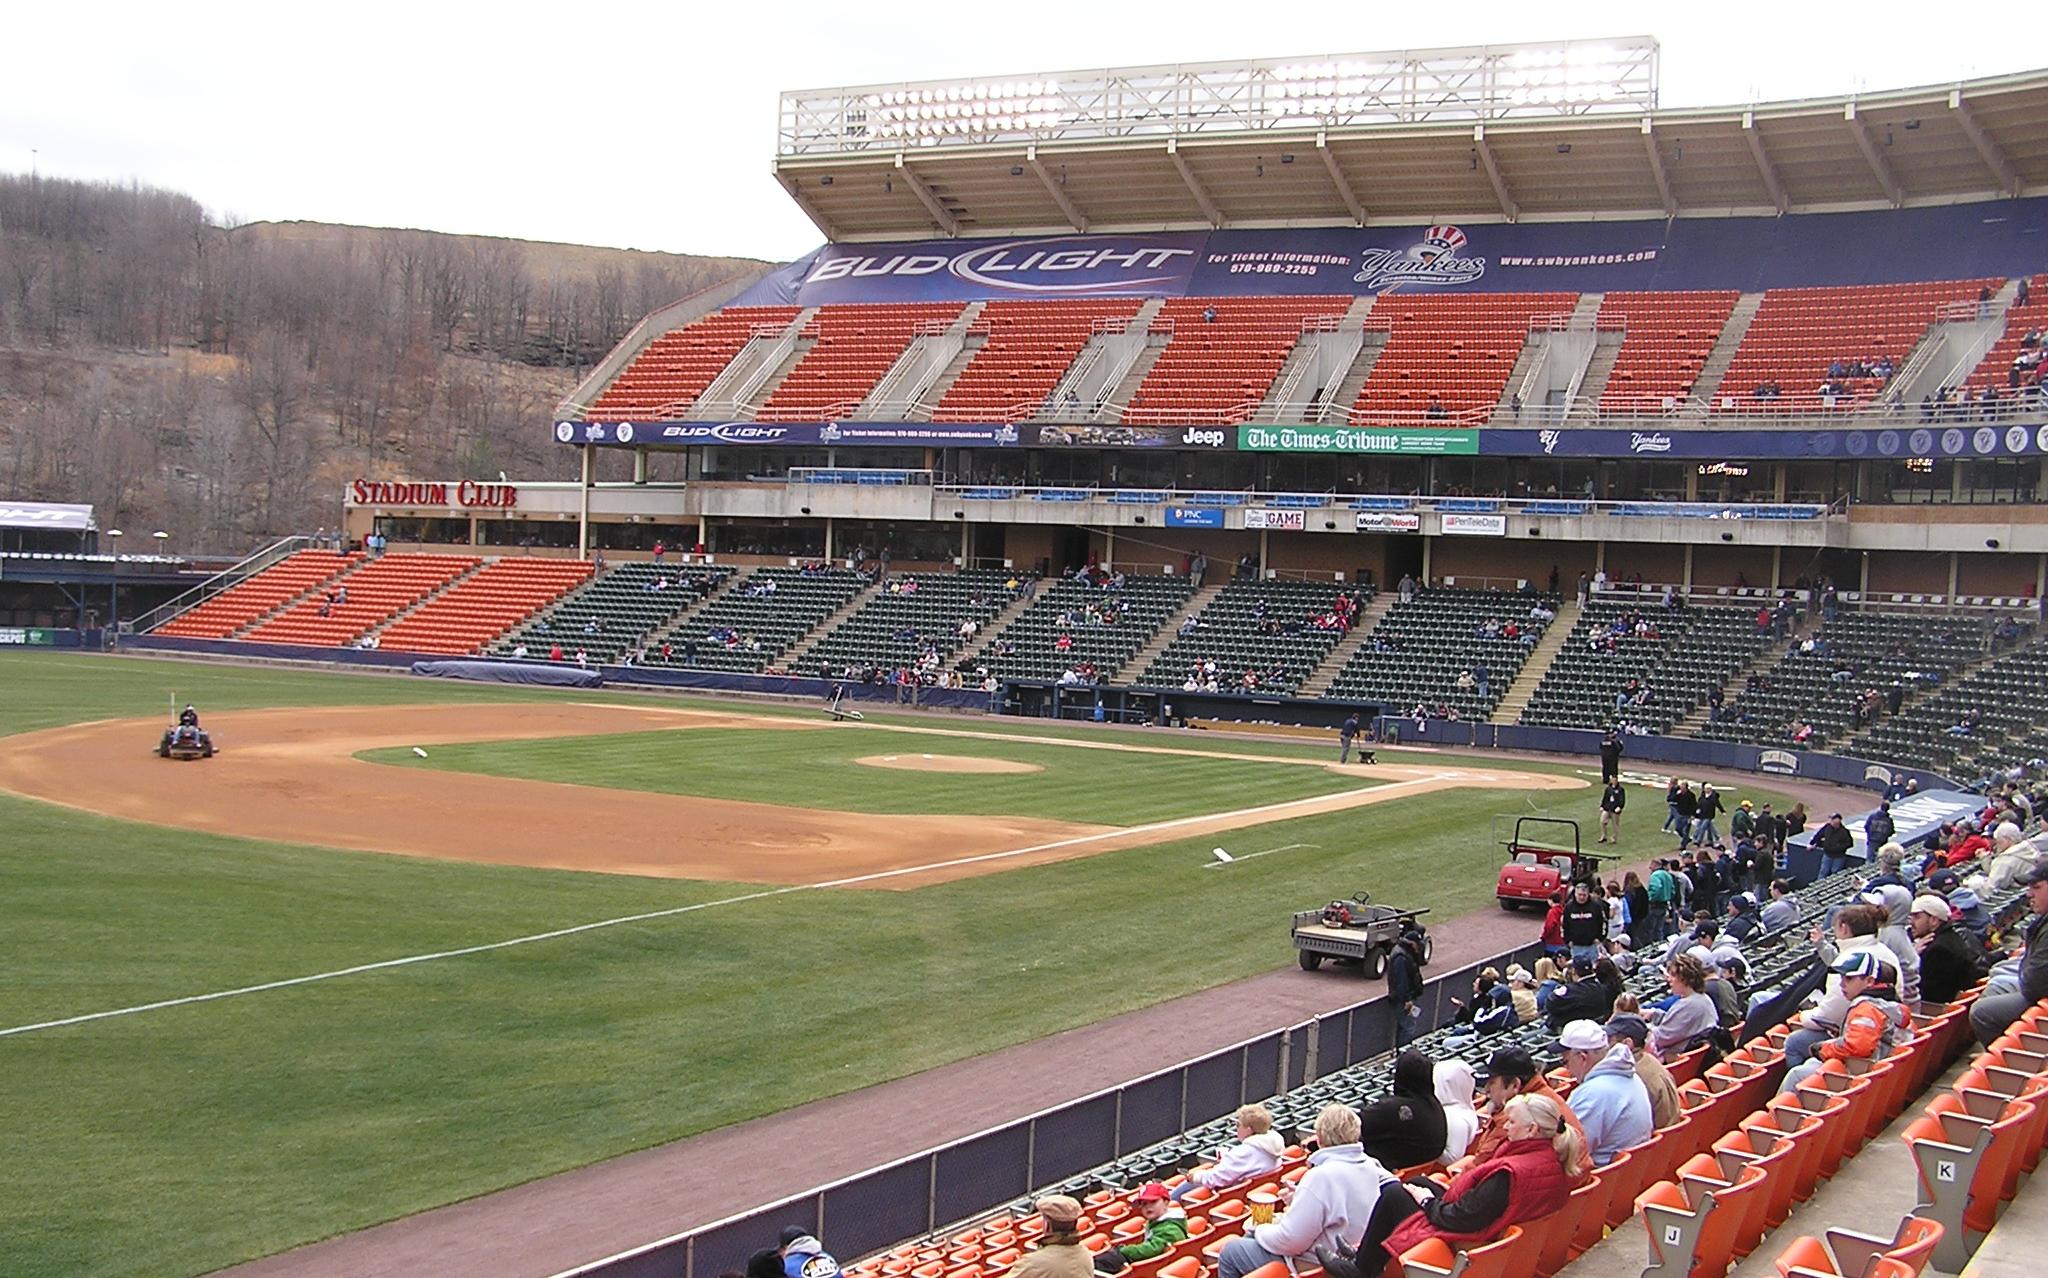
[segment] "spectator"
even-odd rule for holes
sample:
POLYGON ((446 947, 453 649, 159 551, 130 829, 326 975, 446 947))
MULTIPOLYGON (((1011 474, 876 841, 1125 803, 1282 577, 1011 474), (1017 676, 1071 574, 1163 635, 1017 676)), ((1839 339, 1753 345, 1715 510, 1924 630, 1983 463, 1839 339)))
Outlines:
POLYGON ((1036 1248, 1028 1252, 1008 1272, 1007 1278, 1091 1278, 1094 1272, 1092 1253, 1083 1245, 1077 1228, 1081 1214, 1081 1203, 1067 1195, 1050 1195, 1038 1199, 1034 1205, 1045 1224, 1045 1231, 1036 1248))
POLYGON ((1703 847, 1719 847, 1721 839, 1716 821, 1723 810, 1723 803, 1719 794, 1710 783, 1703 782, 1697 800, 1692 840, 1695 845, 1703 847))
POLYGON ((1699 797, 1686 782, 1680 781, 1670 799, 1674 817, 1673 826, 1679 838, 1679 851, 1683 852, 1688 848, 1691 836, 1696 827, 1696 820, 1700 805, 1699 797))
POLYGON ((1507 1107, 1519 1096, 1537 1096, 1546 1099, 1558 1109, 1568 1124, 1584 1139, 1585 1133, 1577 1116, 1538 1070, 1531 1054, 1522 1047, 1506 1047, 1492 1053, 1488 1061, 1484 1091, 1488 1105, 1478 1134, 1467 1151, 1467 1156, 1481 1162, 1495 1154, 1509 1140, 1504 1120, 1507 1107))
MULTIPOLYGON (((1606 784, 1600 803, 1600 843, 1619 843, 1621 815, 1626 804, 1626 788, 1616 779, 1609 779, 1606 784)), ((1603 742, 1603 771, 1607 768, 1605 746, 1603 742)), ((1615 735, 1610 728, 1610 736, 1615 735)))
POLYGON ((1653 1125, 1658 1129, 1666 1128, 1677 1122, 1683 1110, 1676 1081, 1665 1066, 1648 1051, 1649 1025, 1641 1016, 1633 1013, 1617 1012, 1602 1027, 1610 1041, 1626 1041, 1630 1045, 1638 1078, 1643 1082, 1651 1103, 1653 1125))
POLYGON ((1575 1183, 1582 1181, 1590 1165, 1581 1134, 1565 1122, 1561 1106, 1546 1097, 1526 1096, 1511 1101, 1504 1116, 1508 1139, 1491 1157, 1475 1163, 1441 1190, 1433 1183, 1418 1181, 1412 1187, 1391 1179, 1382 1186, 1356 1249, 1318 1248, 1317 1258, 1331 1278, 1375 1278, 1404 1250, 1434 1238, 1456 1247, 1474 1246, 1501 1236, 1513 1225, 1551 1215, 1563 1208, 1575 1183))
POLYGON ((1435 1096, 1444 1113, 1446 1126, 1446 1142, 1439 1161, 1448 1166, 1464 1156, 1478 1132, 1480 1121, 1474 1102, 1476 1087, 1475 1077, 1471 1066, 1462 1060, 1452 1058, 1437 1062, 1433 1070, 1435 1096))
POLYGON ((1572 1092, 1573 1106, 1581 1121, 1594 1166, 1606 1166, 1619 1151, 1648 1139, 1654 1131, 1653 1112, 1647 1088, 1635 1072, 1633 1054, 1626 1040, 1611 1042, 1599 1023, 1584 1019, 1567 1024, 1560 1036, 1564 1066, 1579 1082, 1572 1092))
POLYGON ((1574 963, 1584 962, 1588 967, 1600 956, 1599 943, 1607 933, 1608 909, 1606 900, 1592 896, 1589 882, 1582 880, 1573 885, 1569 900, 1562 907, 1561 929, 1563 941, 1574 963))
POLYGON ((1120 1273, 1131 1263, 1155 1258, 1189 1237, 1187 1216, 1161 1183, 1154 1181, 1142 1186, 1133 1197, 1134 1208, 1147 1224, 1144 1235, 1139 1241, 1106 1248, 1095 1257, 1094 1268, 1099 1273, 1120 1273))
POLYGON ((1881 909, 1885 912, 1885 920, 1879 931, 1879 939, 1893 955, 1893 963, 1899 973, 1899 988, 1907 1002, 1917 1002, 1921 996, 1918 954, 1910 927, 1910 917, 1913 895, 1907 888, 1894 885, 1886 885, 1864 893, 1858 900, 1881 909))
POLYGON ((1571 980, 1559 986, 1548 1000, 1545 1009, 1546 1021, 1554 1032, 1574 1020, 1603 1020, 1610 1014, 1615 997, 1619 991, 1595 977, 1595 961, 1574 958, 1571 980))
POLYGON ((1672 923, 1678 904, 1678 890, 1677 877, 1664 859, 1653 862, 1653 869, 1646 886, 1648 906, 1647 935, 1632 937, 1639 949, 1648 941, 1662 939, 1670 934, 1672 923))
POLYGON ((1854 845, 1854 835, 1844 826, 1842 814, 1838 812, 1832 814, 1826 823, 1812 836, 1811 844, 1820 855, 1819 876, 1824 879, 1848 868, 1848 854, 1854 845))
POLYGON ((2023 933, 2024 947, 2018 961, 2018 990, 1982 994, 1973 1002, 1970 1013, 1972 1028, 1980 1044, 1988 1045, 2011 1025, 2028 1007, 2048 996, 2048 866, 2037 866, 2025 879, 2027 907, 2034 917, 2023 933))
POLYGON ((1970 937, 1955 927, 1949 903, 1939 895, 1927 894, 1913 899, 1909 922, 1919 955, 1921 967, 1920 996, 1929 1003, 1953 1003, 1960 992, 1974 984, 1985 973, 1981 951, 1970 937))
POLYGON ((1679 953, 1665 964, 1666 983, 1676 1000, 1658 1016, 1650 1035, 1650 1048, 1660 1059, 1668 1060, 1690 1049, 1719 1026, 1719 1009, 1705 991, 1708 976, 1702 961, 1690 953, 1679 953))
POLYGON ((1889 801, 1881 800, 1879 806, 1867 816, 1864 825, 1867 848, 1874 850, 1881 849, 1891 841, 1896 831, 1896 825, 1891 814, 1889 801))
POLYGON ((1176 1199, 1195 1188, 1226 1189, 1277 1169, 1286 1144, 1280 1135, 1272 1130, 1273 1122, 1270 1111, 1262 1104, 1249 1104, 1239 1108, 1235 1115, 1237 1143, 1222 1151, 1214 1164, 1198 1166, 1187 1172, 1183 1185, 1173 1191, 1176 1199))
POLYGON ((1622 893, 1627 924, 1627 935, 1632 944, 1638 945, 1651 938, 1650 903, 1649 893, 1641 878, 1633 869, 1625 873, 1622 883, 1622 893))
POLYGON ((1839 1033, 1816 1044, 1813 1055, 1789 1069, 1779 1091, 1788 1094, 1822 1068, 1831 1059, 1875 1060, 1889 1051, 1897 1031, 1909 1022, 1893 985, 1895 971, 1881 955, 1868 950, 1844 955, 1834 966, 1846 1004, 1839 1033))
POLYGON ((1416 953, 1416 944, 1410 936, 1403 935, 1390 950, 1386 966, 1387 1000, 1396 1007, 1396 1046, 1400 1047, 1413 1040, 1419 1032, 1420 1014, 1418 1002, 1424 987, 1420 969, 1420 955, 1416 953))
POLYGON ((1437 1098, 1433 1066, 1429 1058, 1412 1049, 1402 1052, 1396 1061, 1391 1091, 1385 1096, 1364 1106, 1360 1111, 1362 1145, 1367 1156, 1387 1168, 1398 1170, 1432 1164, 1441 1156, 1449 1134, 1443 1107, 1437 1098))
POLYGON ((1360 1141, 1360 1120, 1357 1112, 1339 1103, 1322 1108, 1314 1125, 1318 1149, 1309 1157, 1307 1170, 1293 1189, 1286 1211, 1276 1219, 1226 1243, 1218 1256, 1217 1278, 1240 1278, 1265 1264, 1312 1254, 1317 1247, 1357 1247, 1383 1186, 1394 1181, 1385 1168, 1365 1154, 1360 1141))
POLYGON ((782 1259, 785 1278, 836 1278, 840 1273, 840 1265, 822 1246, 818 1239, 802 1226, 792 1225, 783 1229, 778 1250, 782 1259))
MULTIPOLYGON (((1833 918, 1831 936, 1817 927, 1809 933, 1818 959, 1832 969, 1850 953, 1873 952, 1889 965, 1896 966, 1896 960, 1879 935, 1888 917, 1883 907, 1860 902, 1838 909, 1833 918)), ((1791 1020, 1792 1029, 1783 1046, 1788 1067, 1803 1063, 1820 1043, 1841 1030, 1847 1003, 1841 992, 1841 978, 1831 970, 1823 989, 1810 1008, 1791 1020)))

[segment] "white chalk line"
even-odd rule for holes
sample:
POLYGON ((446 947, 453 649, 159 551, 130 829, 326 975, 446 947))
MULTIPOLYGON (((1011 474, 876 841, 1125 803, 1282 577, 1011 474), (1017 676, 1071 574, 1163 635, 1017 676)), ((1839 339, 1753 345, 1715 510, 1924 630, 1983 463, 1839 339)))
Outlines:
POLYGON ((1227 862, 1212 860, 1203 864, 1199 868, 1206 870, 1217 869, 1229 864, 1236 864, 1283 851, 1311 848, 1318 848, 1322 845, 1310 843, 1292 843, 1257 852, 1234 856, 1227 862))
MULTIPOLYGON (((0 1029, 0 1038, 272 991, 444 959, 467 956, 552 940, 627 924, 669 918, 704 910, 797 893, 846 887, 1079 846, 1090 843, 1167 831, 1217 819, 1277 813, 1293 808, 1329 802, 1335 795, 1319 795, 1277 803, 1115 829, 1026 847, 804 884, 782 886, 718 899, 586 923, 535 934, 464 947, 396 958, 247 986, 151 1002, 0 1029)), ((1446 773, 1337 794, 1376 795, 1456 777, 1446 773)))

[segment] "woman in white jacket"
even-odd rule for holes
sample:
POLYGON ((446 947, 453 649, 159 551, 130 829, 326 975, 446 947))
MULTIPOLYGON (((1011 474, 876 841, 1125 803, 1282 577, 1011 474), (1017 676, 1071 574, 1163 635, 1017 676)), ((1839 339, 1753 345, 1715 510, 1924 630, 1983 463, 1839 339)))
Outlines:
POLYGON ((1272 1130, 1272 1115, 1262 1104, 1248 1104, 1235 1111, 1237 1144, 1221 1151, 1214 1165, 1198 1166, 1187 1173, 1184 1183, 1171 1192, 1176 1202, 1195 1188, 1224 1189, 1272 1172, 1278 1168, 1285 1145, 1280 1135, 1272 1130))
POLYGON ((1472 1067, 1464 1061, 1453 1058, 1440 1061, 1434 1066, 1435 1095, 1445 1111, 1447 1137, 1442 1159, 1446 1166, 1463 1157, 1472 1139, 1476 1136, 1480 1123, 1474 1102, 1476 1081, 1472 1067))
POLYGON ((1309 1167, 1290 1194, 1285 1210, 1271 1222, 1226 1243, 1218 1257, 1217 1278, 1240 1278, 1267 1263, 1313 1254, 1317 1247, 1355 1249, 1377 1204, 1382 1186, 1394 1180, 1390 1172, 1364 1152, 1361 1140, 1361 1121, 1357 1112, 1342 1104, 1330 1104, 1319 1113, 1315 1131, 1319 1147, 1309 1160, 1309 1167))

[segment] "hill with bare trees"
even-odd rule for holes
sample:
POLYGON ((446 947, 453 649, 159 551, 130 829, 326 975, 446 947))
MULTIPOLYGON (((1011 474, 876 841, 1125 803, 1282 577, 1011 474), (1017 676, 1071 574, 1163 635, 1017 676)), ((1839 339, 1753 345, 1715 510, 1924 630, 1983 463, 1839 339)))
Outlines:
POLYGON ((647 311, 762 266, 749 260, 306 223, 217 224, 191 196, 152 188, 0 176, 0 498, 92 502, 103 526, 165 528, 182 551, 236 552, 273 535, 336 523, 341 485, 354 476, 572 478, 574 461, 548 439, 551 408, 647 311))

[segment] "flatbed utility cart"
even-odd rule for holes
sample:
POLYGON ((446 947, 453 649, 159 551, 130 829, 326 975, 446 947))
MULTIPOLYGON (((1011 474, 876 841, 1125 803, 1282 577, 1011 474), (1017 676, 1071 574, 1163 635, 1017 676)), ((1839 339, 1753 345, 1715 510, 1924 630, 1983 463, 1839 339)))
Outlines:
POLYGON ((1501 909, 1512 911, 1525 904, 1544 910, 1557 893, 1580 881, 1597 882, 1601 863, 1620 858, 1586 851, 1581 846, 1579 822, 1571 819, 1523 816, 1515 819, 1511 836, 1498 840, 1506 850, 1506 862, 1498 873, 1496 895, 1501 909), (1547 830, 1558 831, 1553 840, 1543 838, 1547 830))
POLYGON ((1391 948, 1404 934, 1412 932, 1420 937, 1420 964, 1427 966, 1434 948, 1426 928, 1415 921, 1429 909, 1404 910, 1372 903, 1369 893, 1360 892, 1348 900, 1334 901, 1321 908, 1294 912, 1290 929, 1300 968, 1313 972, 1326 960, 1358 964, 1367 980, 1383 977, 1391 948))

